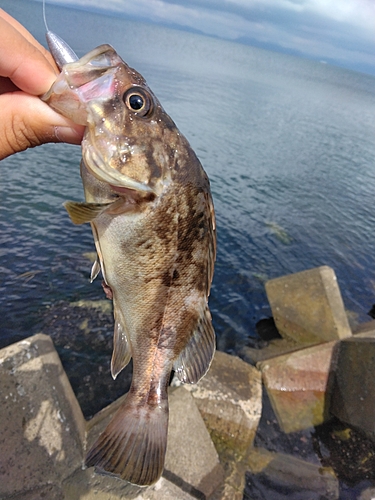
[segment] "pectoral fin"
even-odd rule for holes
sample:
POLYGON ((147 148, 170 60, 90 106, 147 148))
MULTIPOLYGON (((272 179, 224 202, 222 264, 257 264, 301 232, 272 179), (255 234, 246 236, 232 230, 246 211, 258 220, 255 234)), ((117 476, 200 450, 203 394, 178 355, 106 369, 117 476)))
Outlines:
POLYGON ((215 352, 216 345, 215 338, 215 333, 211 321, 211 315, 207 305, 198 321, 197 326, 190 339, 187 345, 175 362, 173 367, 180 381, 184 383, 196 383, 205 375, 209 368, 215 352))
POLYGON ((96 256, 96 259, 93 264, 91 269, 90 282, 91 283, 95 280, 99 273, 101 269, 100 262, 98 256, 96 256))
POLYGON ((111 373, 114 380, 117 376, 122 370, 129 362, 131 358, 131 354, 130 343, 127 335, 125 330, 122 326, 120 322, 115 318, 115 322, 113 344, 113 350, 111 362, 111 373))
POLYGON ((99 203, 75 202, 71 201, 67 201, 63 204, 68 213, 71 219, 74 224, 81 224, 93 221, 93 220, 109 206, 114 202, 101 204, 99 203))

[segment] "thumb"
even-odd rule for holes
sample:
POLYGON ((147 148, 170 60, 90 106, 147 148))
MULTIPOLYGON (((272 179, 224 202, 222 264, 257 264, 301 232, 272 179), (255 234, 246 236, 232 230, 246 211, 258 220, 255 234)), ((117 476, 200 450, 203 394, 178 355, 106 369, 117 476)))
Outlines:
POLYGON ((16 91, 0 95, 0 111, 1 115, 0 124, 0 160, 14 153, 48 142, 67 142, 73 144, 80 144, 83 136, 84 127, 73 123, 72 121, 55 112, 45 103, 40 100, 37 96, 33 96, 20 91, 16 91))

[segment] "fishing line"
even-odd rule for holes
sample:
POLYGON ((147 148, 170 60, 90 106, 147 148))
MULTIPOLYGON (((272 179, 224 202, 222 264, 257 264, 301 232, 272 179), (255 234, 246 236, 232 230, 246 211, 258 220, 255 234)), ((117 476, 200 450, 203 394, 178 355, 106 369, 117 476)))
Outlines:
POLYGON ((48 25, 46 19, 45 1, 46 0, 43 0, 43 18, 45 26, 46 31, 48 34, 49 30, 48 25))

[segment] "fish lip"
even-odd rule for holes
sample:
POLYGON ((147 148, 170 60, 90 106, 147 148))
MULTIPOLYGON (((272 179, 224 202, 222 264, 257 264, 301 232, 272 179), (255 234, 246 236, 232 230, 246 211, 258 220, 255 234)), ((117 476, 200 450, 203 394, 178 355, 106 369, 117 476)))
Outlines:
POLYGON ((95 150, 95 148, 89 147, 84 147, 84 143, 82 143, 83 158, 86 166, 91 173, 99 180, 108 184, 113 188, 126 189, 134 190, 138 192, 147 193, 156 193, 154 189, 145 183, 140 182, 116 171, 117 170, 105 168, 106 163, 100 153, 95 150))

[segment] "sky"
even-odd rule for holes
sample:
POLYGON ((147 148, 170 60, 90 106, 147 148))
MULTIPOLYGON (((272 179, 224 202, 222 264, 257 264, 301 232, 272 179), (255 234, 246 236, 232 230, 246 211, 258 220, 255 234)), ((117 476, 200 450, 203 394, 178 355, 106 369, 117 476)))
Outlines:
POLYGON ((375 75, 375 0, 104 0, 48 0, 46 2, 98 11, 102 10, 108 14, 122 15, 126 17, 191 31, 277 51, 306 57, 375 75))

